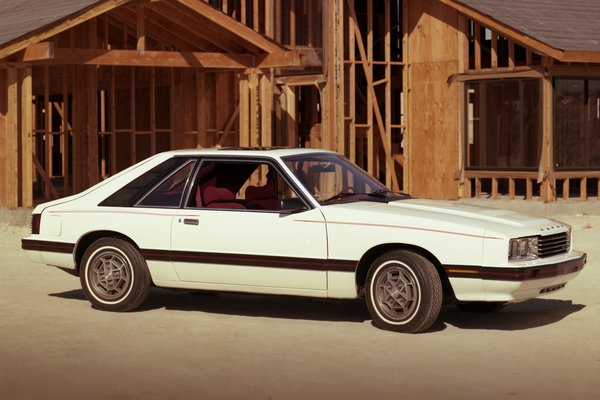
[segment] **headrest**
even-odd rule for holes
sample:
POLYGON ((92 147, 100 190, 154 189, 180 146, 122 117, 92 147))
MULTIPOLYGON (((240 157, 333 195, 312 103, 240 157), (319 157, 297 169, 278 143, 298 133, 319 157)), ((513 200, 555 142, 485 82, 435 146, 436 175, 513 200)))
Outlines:
POLYGON ((205 189, 204 194, 204 200, 207 205, 214 202, 219 202, 230 201, 235 200, 235 196, 229 189, 225 188, 218 188, 214 186, 210 186, 205 189))

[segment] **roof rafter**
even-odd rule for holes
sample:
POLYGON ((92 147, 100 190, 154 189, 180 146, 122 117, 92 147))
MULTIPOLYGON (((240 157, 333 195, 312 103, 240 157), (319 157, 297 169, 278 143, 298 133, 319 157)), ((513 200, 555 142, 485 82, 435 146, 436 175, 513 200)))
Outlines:
MULTIPOLYGON (((153 10, 149 8, 146 11, 147 19, 145 22, 147 34, 151 37, 155 37, 159 41, 167 43, 183 50, 219 51, 217 47, 193 33, 182 29, 176 29, 176 24, 172 21, 160 15, 153 10)), ((116 17, 132 26, 136 16, 135 12, 127 7, 122 7, 112 11, 111 14, 116 17)))
POLYGON ((206 3, 195 0, 176 0, 176 1, 217 24, 226 30, 234 34, 243 40, 257 47, 266 52, 270 53, 280 51, 284 49, 280 45, 230 17, 206 3))

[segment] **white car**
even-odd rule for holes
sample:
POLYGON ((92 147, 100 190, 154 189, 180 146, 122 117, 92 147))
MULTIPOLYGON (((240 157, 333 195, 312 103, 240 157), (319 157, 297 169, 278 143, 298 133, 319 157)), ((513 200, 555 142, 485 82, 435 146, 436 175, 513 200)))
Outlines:
POLYGON ((205 291, 261 293, 343 299, 365 298, 375 324, 381 328, 403 332, 420 332, 428 329, 437 319, 442 303, 454 302, 466 310, 495 311, 507 303, 524 300, 562 289, 586 264, 586 255, 572 249, 570 227, 560 222, 504 211, 464 205, 459 203, 416 199, 391 191, 348 160, 333 152, 309 149, 214 149, 173 151, 155 155, 81 193, 37 206, 32 213, 32 234, 21 242, 30 260, 54 266, 79 275, 83 291, 95 308, 111 311, 129 311, 141 305, 152 286, 205 291))

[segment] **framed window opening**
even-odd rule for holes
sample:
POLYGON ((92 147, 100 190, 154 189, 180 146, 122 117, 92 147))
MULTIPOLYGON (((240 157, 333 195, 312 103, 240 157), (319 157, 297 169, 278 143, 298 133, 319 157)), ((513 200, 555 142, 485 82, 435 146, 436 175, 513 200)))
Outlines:
POLYGON ((587 170, 600 168, 600 78, 554 78, 554 166, 556 170, 587 170))
POLYGON ((465 82, 465 115, 466 119, 465 130, 465 165, 466 169, 493 170, 534 170, 539 167, 542 139, 542 89, 541 80, 536 78, 512 78, 510 79, 476 80, 465 82))

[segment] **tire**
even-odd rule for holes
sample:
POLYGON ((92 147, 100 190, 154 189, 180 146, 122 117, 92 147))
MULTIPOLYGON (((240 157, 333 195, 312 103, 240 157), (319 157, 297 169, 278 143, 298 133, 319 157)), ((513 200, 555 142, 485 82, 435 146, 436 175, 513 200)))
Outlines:
POLYGON ((80 269, 80 281, 85 295, 95 308, 107 311, 129 311, 138 307, 147 297, 151 283, 151 277, 146 262, 138 250, 131 244, 123 240, 115 238, 101 238, 93 243, 84 254, 80 269))
POLYGON ((466 312, 489 313, 497 312, 504 308, 507 303, 501 302, 467 302, 463 303, 459 303, 455 305, 462 311, 466 312))
POLYGON ((418 254, 402 250, 385 253, 372 263, 367 276, 366 299, 368 308, 375 325, 383 329, 407 333, 418 333, 427 330, 436 320, 440 311, 443 297, 441 280, 437 271, 431 262, 418 254))

